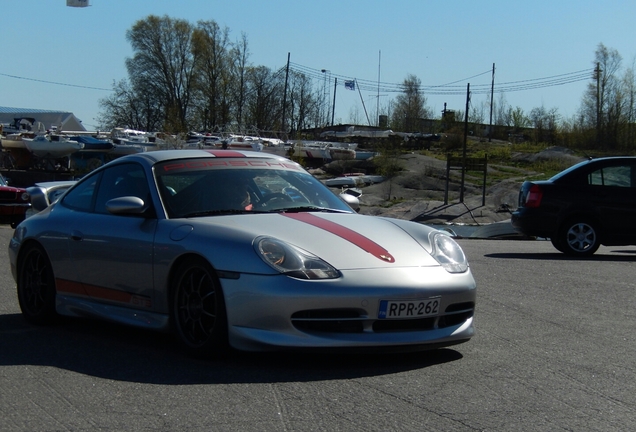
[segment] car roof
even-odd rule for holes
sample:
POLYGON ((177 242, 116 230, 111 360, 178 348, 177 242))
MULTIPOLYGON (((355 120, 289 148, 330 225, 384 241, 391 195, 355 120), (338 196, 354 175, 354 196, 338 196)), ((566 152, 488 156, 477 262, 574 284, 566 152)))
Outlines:
POLYGON ((632 160, 636 159, 636 156, 609 156, 607 157, 591 158, 590 161, 595 161, 614 160, 632 160))
POLYGON ((179 159, 196 158, 249 158, 272 159, 294 163, 287 158, 277 155, 268 153, 251 151, 213 149, 209 150, 189 149, 177 149, 173 150, 161 150, 145 152, 125 156, 117 159, 121 161, 139 160, 141 159, 153 165, 160 162, 179 159))
POLYGON ((582 161, 569 167, 558 173, 549 179, 551 181, 556 181, 570 177, 572 175, 578 175, 581 169, 594 169, 595 166, 600 165, 605 165, 610 166, 628 161, 632 163, 636 161, 636 156, 608 156, 610 157, 590 158, 582 161))

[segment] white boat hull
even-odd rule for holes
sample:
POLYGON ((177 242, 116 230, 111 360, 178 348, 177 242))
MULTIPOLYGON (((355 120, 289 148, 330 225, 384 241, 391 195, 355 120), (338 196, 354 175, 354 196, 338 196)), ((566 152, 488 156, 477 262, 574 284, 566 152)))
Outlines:
POLYGON ((44 137, 37 137, 33 139, 23 138, 22 140, 29 151, 36 156, 42 158, 56 159, 64 157, 81 150, 84 146, 84 144, 72 140, 52 141, 44 137))
POLYGON ((14 149, 26 149, 25 143, 20 138, 19 140, 15 139, 2 139, 2 146, 3 148, 14 149))

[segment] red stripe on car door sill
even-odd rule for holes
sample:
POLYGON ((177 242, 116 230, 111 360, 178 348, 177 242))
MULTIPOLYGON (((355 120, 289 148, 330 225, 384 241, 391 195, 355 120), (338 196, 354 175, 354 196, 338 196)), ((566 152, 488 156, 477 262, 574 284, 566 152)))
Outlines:
POLYGON ((301 222, 306 223, 334 234, 350 242, 376 257, 384 261, 394 263, 395 259, 389 252, 379 245, 371 240, 352 230, 336 223, 324 219, 310 213, 282 213, 281 215, 301 222))

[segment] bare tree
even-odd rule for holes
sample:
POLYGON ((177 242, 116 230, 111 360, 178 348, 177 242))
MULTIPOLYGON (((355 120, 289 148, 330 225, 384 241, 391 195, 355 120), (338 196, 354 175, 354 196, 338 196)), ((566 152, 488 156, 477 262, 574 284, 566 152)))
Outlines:
POLYGON ((420 131, 423 132, 421 125, 422 119, 426 119, 431 117, 430 109, 426 106, 427 100, 420 88, 422 83, 419 78, 412 74, 407 76, 402 85, 402 93, 395 98, 395 102, 391 125, 395 129, 408 132, 420 131))
POLYGON ((230 70, 231 59, 230 54, 229 28, 221 28, 215 21, 200 21, 194 30, 193 37, 193 45, 198 61, 196 79, 197 92, 196 109, 198 116, 201 130, 210 130, 218 126, 230 123, 231 119, 231 97, 230 90, 233 86, 229 85, 231 79, 230 70))
POLYGON ((167 16, 161 17, 150 15, 145 19, 137 21, 131 29, 127 31, 126 36, 132 47, 134 54, 133 58, 126 58, 126 64, 133 87, 152 91, 164 102, 164 129, 175 132, 186 131, 188 127, 187 117, 189 108, 196 61, 192 43, 192 27, 186 20, 174 19, 167 16))
POLYGON ((487 109, 487 105, 483 100, 481 102, 471 107, 472 108, 469 112, 469 122, 476 124, 481 125, 485 123, 487 109))
POLYGON ((556 144, 557 134, 557 127, 559 119, 558 110, 555 108, 548 110, 543 106, 541 107, 533 108, 529 115, 529 119, 534 130, 534 142, 546 142, 553 145, 556 144))
POLYGON ((116 127, 124 127, 141 130, 152 131, 160 129, 163 121, 163 109, 160 101, 153 92, 147 91, 140 91, 140 88, 134 89, 127 80, 121 80, 113 84, 113 93, 109 96, 100 100, 99 103, 101 109, 99 121, 101 129, 112 129, 116 127))
POLYGON ((504 93, 500 93, 499 96, 498 101, 495 101, 495 107, 493 107, 494 117, 494 124, 498 125, 507 126, 512 126, 511 112, 510 105, 508 104, 504 93))
POLYGON ((589 126, 597 129, 596 145, 603 148, 612 149, 618 145, 618 138, 617 133, 623 112, 623 97, 618 76, 618 72, 621 66, 622 58, 616 50, 607 48, 600 43, 595 53, 595 62, 596 70, 593 81, 589 84, 582 101, 581 113, 589 126))
POLYGON ((518 132, 522 129, 530 126, 530 121, 524 112, 522 108, 518 106, 515 108, 510 107, 509 111, 509 115, 511 119, 511 124, 518 132))
POLYGON ((350 107, 349 114, 349 123, 356 125, 360 124, 361 120, 361 116, 360 109, 358 105, 353 105, 355 106, 350 107))
POLYGON ((320 90, 313 87, 310 78, 303 74, 293 73, 289 75, 291 79, 290 90, 290 101, 292 116, 292 126, 297 130, 301 130, 311 126, 316 126, 320 124, 321 116, 321 99, 320 90))
POLYGON ((244 127, 243 111, 246 98, 246 77, 248 66, 249 53, 247 37, 245 33, 241 33, 241 39, 235 43, 234 47, 231 51, 232 55, 232 65, 231 69, 233 76, 233 81, 235 86, 234 91, 234 101, 236 108, 235 121, 240 129, 244 127))
POLYGON ((635 67, 636 59, 630 68, 626 70, 623 80, 623 86, 625 93, 625 111, 626 128, 624 142, 625 140, 626 147, 633 148, 636 146, 635 126, 636 118, 636 78, 635 67))
POLYGON ((260 130, 273 130, 277 129, 280 122, 281 115, 281 102, 283 91, 284 82, 280 73, 274 73, 268 68, 264 66, 248 68, 247 79, 247 85, 248 91, 246 99, 245 112, 244 116, 247 124, 260 130))

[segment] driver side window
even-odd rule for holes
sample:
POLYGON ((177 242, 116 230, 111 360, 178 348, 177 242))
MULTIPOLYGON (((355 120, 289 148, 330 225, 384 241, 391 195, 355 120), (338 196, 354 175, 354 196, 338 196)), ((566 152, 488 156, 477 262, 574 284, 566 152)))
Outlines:
POLYGON ((142 167, 136 164, 128 163, 129 164, 116 165, 106 169, 103 173, 96 199, 95 208, 96 213, 110 214, 106 208, 106 204, 109 200, 125 196, 134 196, 139 198, 148 204, 149 198, 149 189, 147 179, 142 167))

